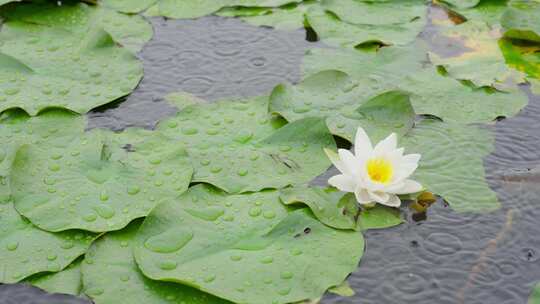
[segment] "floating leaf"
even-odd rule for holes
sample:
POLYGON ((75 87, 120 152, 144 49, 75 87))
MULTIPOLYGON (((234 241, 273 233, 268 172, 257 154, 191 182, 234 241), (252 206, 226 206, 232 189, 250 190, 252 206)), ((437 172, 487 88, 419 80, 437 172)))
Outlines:
POLYGON ((500 20, 507 7, 508 0, 463 0, 465 1, 457 0, 450 0, 446 1, 443 1, 452 4, 457 4, 449 9, 456 11, 459 15, 463 17, 467 20, 476 21, 482 21, 486 22, 489 26, 494 27, 499 27, 500 20), (459 1, 462 5, 458 4, 459 1))
POLYGON ((362 235, 355 231, 335 230, 322 224, 312 216, 308 209, 289 210, 279 201, 279 193, 274 191, 228 196, 209 187, 200 185, 192 188, 178 201, 172 201, 160 205, 147 217, 138 234, 135 255, 138 264, 144 274, 153 279, 185 283, 222 298, 241 303, 288 303, 320 297, 329 287, 339 285, 356 266, 363 252, 364 246, 362 235), (177 241, 179 235, 191 236, 181 243, 177 241), (178 244, 169 249, 171 243, 178 244))
POLYGON ((355 200, 350 200, 346 197, 344 197, 344 193, 337 191, 332 188, 319 188, 296 186, 298 187, 288 188, 281 190, 280 199, 284 204, 289 205, 300 203, 306 204, 317 218, 323 223, 331 227, 339 229, 352 229, 356 228, 356 217, 358 214, 358 207, 355 200))
POLYGON ((493 86, 497 87, 504 86, 507 81, 511 83, 524 83, 525 79, 524 75, 508 67, 505 62, 504 57, 499 47, 498 39, 502 36, 498 30, 492 30, 483 22, 478 22, 470 21, 444 30, 440 35, 450 40, 462 43, 466 51, 455 56, 441 56, 435 53, 430 53, 430 60, 436 65, 443 66, 451 77, 462 80, 470 80, 475 86, 493 86))
POLYGON ((18 214, 11 202, 0 204, 0 255, 2 258, 0 261, 0 266, 2 270, 0 273, 0 283, 14 283, 34 274, 44 272, 57 272, 62 270, 78 257, 86 251, 94 239, 95 235, 87 232, 71 230, 60 233, 51 233, 39 229, 18 214))
POLYGON ((117 10, 121 12, 128 13, 138 13, 143 11, 155 4, 159 0, 139 0, 135 1, 131 0, 101 0, 98 2, 104 6, 117 10))
POLYGON ((385 91, 398 89, 411 93, 411 102, 416 113, 435 115, 448 122, 467 123, 479 123, 490 122, 500 116, 508 117, 516 114, 527 104, 528 100, 526 94, 517 88, 507 87, 505 92, 500 92, 490 88, 478 88, 442 75, 424 60, 426 52, 421 44, 404 47, 390 47, 381 49, 376 56, 355 55, 350 52, 336 51, 310 52, 304 64, 304 70, 311 74, 321 70, 331 68, 336 63, 334 68, 342 70, 359 83, 357 90, 362 90, 371 96, 385 91))
POLYGON ((0 112, 13 108, 20 108, 33 115, 52 107, 61 107, 80 113, 85 113, 94 108, 112 101, 129 93, 138 83, 142 76, 142 65, 131 52, 117 45, 111 36, 100 26, 91 27, 86 31, 66 31, 63 25, 52 26, 12 19, 8 17, 0 32, 0 79, 0 112))
POLYGON ((445 2, 449 4, 458 8, 471 8, 476 6, 482 1, 480 0, 442 0, 445 2))
POLYGON ((187 149, 195 170, 193 181, 210 183, 230 193, 239 193, 249 191, 256 191, 267 188, 280 188, 291 184, 307 182, 325 171, 330 164, 323 152, 323 148, 334 148, 335 143, 323 120, 316 118, 301 120, 278 129, 282 124, 271 120, 267 112, 268 104, 267 98, 258 98, 252 102, 237 102, 224 101, 213 104, 186 107, 173 118, 160 123, 157 128, 162 133, 181 142, 187 149))
POLYGON ((377 142, 387 137, 389 134, 394 133, 401 136, 406 134, 413 126, 415 117, 415 113, 410 101, 410 94, 400 91, 388 91, 372 98, 366 101, 355 110, 341 113, 337 115, 332 116, 327 119, 327 125, 332 133, 353 142, 353 139, 357 131, 358 127, 362 127, 367 133, 373 141, 377 142))
POLYGON ((80 261, 75 261, 62 271, 54 273, 39 274, 29 278, 25 281, 50 293, 58 293, 76 295, 76 296, 80 295, 82 288, 81 263, 80 261))
POLYGON ((98 232, 117 230, 123 228, 133 219, 146 216, 153 207, 165 198, 175 198, 187 189, 192 173, 192 169, 184 149, 180 146, 171 144, 167 138, 153 134, 134 139, 131 133, 121 134, 111 143, 104 132, 92 131, 66 142, 61 147, 52 147, 48 145, 27 145, 20 149, 14 162, 11 182, 14 200, 18 211, 42 229, 55 232, 70 229, 81 229, 98 232))
POLYGON ((308 10, 320 3, 316 0, 306 0, 299 3, 293 3, 278 7, 273 8, 263 7, 246 7, 242 6, 234 7, 227 7, 217 12, 217 15, 229 17, 239 17, 244 21, 257 26, 270 26, 277 29, 284 30, 293 30, 305 27, 304 26, 305 16, 308 10))
POLYGON ((353 194, 340 192, 332 188, 293 187, 281 190, 280 198, 284 204, 289 205, 297 203, 303 203, 307 205, 321 222, 331 227, 342 229, 359 229, 363 230, 385 228, 391 227, 402 223, 398 209, 378 205, 372 208, 361 210, 358 209, 358 204, 353 194))
POLYGON ((407 5, 412 5, 404 10, 402 1, 396 2, 369 2, 346 0, 332 0, 323 2, 324 9, 314 7, 307 12, 307 22, 324 42, 330 45, 351 48, 367 43, 375 42, 387 45, 404 45, 413 42, 426 24, 427 7, 423 1, 407 1, 407 5), (377 17, 382 15, 386 18, 377 17))
POLYGON ((513 0, 508 3, 508 8, 504 13, 501 20, 501 24, 506 31, 504 35, 510 38, 524 40, 528 40, 536 42, 540 42, 540 20, 539 16, 540 12, 540 2, 532 0, 533 1, 513 0))
POLYGON ((173 283, 153 281, 144 276, 138 268, 133 257, 132 249, 134 245, 134 240, 140 225, 140 221, 135 221, 122 230, 106 234, 94 243, 86 254, 82 268, 84 284, 84 292, 91 297, 96 304, 121 303, 140 303, 151 304, 188 303, 199 304, 206 303, 225 304, 230 302, 217 298, 190 287, 173 283))
POLYGON ((459 212, 468 212, 491 211, 501 207, 496 194, 485 181, 485 172, 483 158, 493 151, 494 138, 490 131, 476 126, 446 123, 431 119, 424 119, 415 126, 408 135, 403 138, 403 145, 409 153, 422 153, 422 158, 412 179, 419 181, 426 189, 443 197, 453 209, 459 212))
POLYGON ((113 40, 124 47, 135 53, 141 50, 142 46, 152 38, 153 32, 152 25, 140 16, 122 14, 110 9, 105 8, 101 6, 89 6, 83 3, 71 2, 67 1, 60 6, 53 2, 18 5, 1 13, 9 20, 11 20, 61 29, 79 35, 84 35, 93 28, 97 27, 101 27, 112 36, 113 40))

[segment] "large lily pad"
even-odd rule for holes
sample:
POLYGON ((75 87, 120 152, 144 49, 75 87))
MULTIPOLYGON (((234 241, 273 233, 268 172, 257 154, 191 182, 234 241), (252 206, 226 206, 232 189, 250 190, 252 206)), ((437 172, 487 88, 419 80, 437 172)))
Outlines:
MULTIPOLYGON (((153 32, 152 26, 142 16, 121 14, 116 11, 100 6, 90 6, 83 3, 71 1, 64 1, 60 7, 53 2, 35 3, 26 3, 23 5, 14 6, 2 12, 2 15, 9 20, 13 20, 62 29, 68 32, 75 33, 79 35, 83 35, 87 32, 96 27, 100 27, 110 34, 115 42, 134 52, 138 52, 146 42, 152 38, 153 32)), ((139 1, 132 1, 135 3, 141 2, 139 1)))
POLYGON ((524 74, 508 67, 505 62, 504 57, 499 47, 498 41, 501 35, 499 30, 492 30, 483 22, 468 21, 462 24, 444 30, 441 35, 453 41, 458 41, 463 44, 466 51, 457 55, 448 57, 442 56, 435 53, 430 53, 430 60, 436 65, 443 66, 450 76, 457 79, 466 80, 470 80, 475 86, 489 86, 500 87, 508 84, 506 82, 515 83, 521 83, 525 82, 524 74))
POLYGON ((174 117, 160 123, 157 128, 162 133, 181 142, 186 146, 195 170, 193 181, 210 183, 230 193, 239 193, 249 191, 256 191, 267 188, 280 188, 291 184, 307 182, 325 171, 330 164, 323 151, 324 147, 335 149, 335 143, 323 120, 318 118, 309 118, 281 127, 282 123, 274 121, 267 112, 268 98, 256 98, 253 102, 235 101, 225 101, 207 105, 195 105, 186 107, 174 117))
POLYGON ((217 298, 190 287, 173 283, 153 281, 144 276, 138 268, 133 257, 132 249, 135 243, 135 238, 140 225, 140 221, 135 221, 120 231, 109 233, 103 236, 93 244, 86 254, 82 269, 84 285, 84 292, 93 299, 95 304, 126 303, 167 304, 175 303, 179 304, 186 303, 199 304, 204 303, 225 304, 230 302, 217 298))
POLYGON ((497 209, 500 205, 496 193, 490 188, 485 179, 485 171, 483 160, 494 148, 494 138, 490 131, 484 128, 471 125, 465 125, 441 122, 433 119, 424 119, 416 125, 408 135, 403 138, 403 145, 409 153, 422 153, 422 159, 413 178, 421 183, 426 189, 443 197, 453 209, 459 212, 470 212, 491 211, 497 209))
POLYGON ((79 113, 85 113, 94 108, 112 101, 129 93, 138 83, 142 76, 142 65, 131 52, 117 45, 111 36, 100 25, 92 26, 85 31, 67 31, 64 27, 44 25, 8 18, 0 32, 0 112, 12 108, 20 108, 33 115, 52 107, 63 107, 79 113))
POLYGON ((309 10, 307 14, 307 22, 315 31, 324 43, 341 47, 352 48, 362 44, 375 42, 387 45, 404 45, 413 42, 425 25, 427 14, 427 7, 423 1, 406 1, 405 5, 403 1, 381 2, 376 2, 345 0, 328 0, 322 2, 323 9, 316 7, 309 10), (377 17, 384 14, 385 18, 377 17))
POLYGON ((60 233, 52 233, 41 230, 19 215, 11 202, 0 204, 0 255, 2 258, 0 261, 0 283, 12 283, 17 282, 31 275, 43 272, 56 272, 60 271, 85 252, 95 238, 94 234, 81 231, 67 231, 60 233))
POLYGON ((280 197, 284 204, 290 205, 302 203, 308 206, 316 217, 323 223, 331 227, 342 229, 359 229, 363 230, 372 229, 386 228, 401 224, 402 220, 398 209, 378 205, 373 208, 359 210, 358 204, 353 194, 336 191, 336 189, 330 188, 298 187, 282 189, 280 197))
POLYGON ((540 2, 532 0, 533 1, 513 0, 508 4, 509 8, 504 13, 501 20, 502 26, 506 29, 505 36, 510 38, 524 40, 528 40, 536 42, 540 42, 540 18, 538 17, 540 13, 540 2))
POLYGON ((50 293, 58 293, 76 295, 76 296, 80 295, 82 288, 81 260, 77 260, 60 272, 52 273, 38 274, 25 280, 25 281, 50 293))
POLYGON ((304 70, 310 73, 333 67, 343 71, 359 82, 358 90, 363 90, 373 95, 389 90, 399 89, 411 93, 411 102, 416 113, 435 115, 448 122, 467 123, 476 122, 480 123, 489 122, 500 116, 508 117, 516 114, 527 104, 528 100, 526 94, 515 87, 505 87, 506 92, 500 92, 493 89, 484 87, 480 88, 443 75, 439 72, 425 60, 425 47, 415 45, 406 47, 390 47, 381 49, 375 56, 362 54, 357 56, 353 52, 333 51, 310 52, 304 64, 304 70))
POLYGON ((361 234, 348 230, 336 230, 324 225, 312 216, 309 209, 289 209, 280 202, 278 192, 272 191, 251 194, 227 196, 207 186, 200 185, 190 189, 179 201, 172 201, 159 205, 147 218, 140 229, 135 250, 136 260, 143 273, 153 279, 178 282, 188 284, 215 295, 238 303, 287 303, 320 297, 330 287, 339 285, 356 266, 363 252, 364 244, 361 234))
POLYGON ((122 228, 135 218, 146 216, 153 207, 164 199, 177 197, 187 189, 192 173, 192 169, 184 149, 180 146, 170 143, 168 139, 157 135, 148 135, 137 138, 138 134, 122 134, 110 141, 106 132, 92 131, 66 142, 61 147, 52 147, 48 145, 26 145, 18 151, 13 167, 11 186, 17 210, 40 228, 50 231, 61 231, 69 229, 81 229, 98 232, 117 230, 122 228))

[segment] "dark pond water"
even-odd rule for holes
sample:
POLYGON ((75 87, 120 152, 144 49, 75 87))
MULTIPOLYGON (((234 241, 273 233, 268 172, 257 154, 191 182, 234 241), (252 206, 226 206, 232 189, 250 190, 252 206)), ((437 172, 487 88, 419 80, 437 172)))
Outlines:
MULTIPOLYGON (((348 280, 357 294, 349 299, 328 294, 321 303, 351 303, 379 304, 384 303, 447 304, 512 304, 525 303, 533 284, 540 279, 540 181, 540 96, 530 95, 529 105, 517 116, 497 122, 493 127, 496 133, 496 150, 485 159, 489 183, 498 194, 503 206, 499 211, 486 214, 456 214, 442 201, 438 201, 424 214, 416 214, 405 207, 403 211, 407 219, 406 223, 395 228, 366 232, 367 249, 359 268, 348 280)), ((89 127, 106 127, 117 130, 132 126, 152 127, 158 119, 174 114, 175 110, 164 103, 163 96, 174 91, 187 91, 209 100, 213 100, 237 96, 249 96, 267 94, 276 84, 286 81, 297 82, 300 78, 301 61, 306 49, 320 45, 307 42, 305 31, 284 32, 250 26, 237 20, 214 17, 207 17, 197 20, 175 20, 152 19, 156 35, 139 56, 144 60, 145 77, 138 89, 123 102, 90 114, 89 127)), ((89 303, 84 300, 62 295, 48 295, 37 289, 18 285, 1 285, 0 290, 0 304, 47 303, 54 304, 73 303, 89 303)), ((430 27, 423 33, 423 38, 432 41, 435 47, 447 48, 453 52, 460 52, 460 47, 436 40, 436 28, 430 27)))

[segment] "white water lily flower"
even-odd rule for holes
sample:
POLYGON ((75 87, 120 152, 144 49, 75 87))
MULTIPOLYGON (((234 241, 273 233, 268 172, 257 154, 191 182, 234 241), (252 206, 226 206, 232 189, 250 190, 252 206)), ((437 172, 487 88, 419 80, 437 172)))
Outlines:
POLYGON ((338 155, 331 151, 327 151, 329 158, 341 173, 328 179, 328 183, 342 191, 354 193, 358 202, 364 205, 378 203, 393 207, 398 207, 402 204, 398 195, 420 192, 423 188, 421 184, 409 178, 417 168, 421 155, 415 154, 403 155, 404 148, 397 148, 397 135, 393 133, 385 139, 378 143, 374 148, 368 136, 362 128, 358 128, 354 145, 354 156, 350 151, 343 149, 338 149, 338 155))

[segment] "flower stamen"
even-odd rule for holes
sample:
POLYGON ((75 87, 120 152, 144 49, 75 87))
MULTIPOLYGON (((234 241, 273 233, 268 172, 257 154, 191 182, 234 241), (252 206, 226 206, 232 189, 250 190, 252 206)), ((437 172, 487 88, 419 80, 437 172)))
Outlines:
POLYGON ((375 158, 368 160, 366 165, 368 174, 371 180, 378 183, 387 184, 392 180, 393 174, 393 167, 391 162, 384 158, 375 158))

